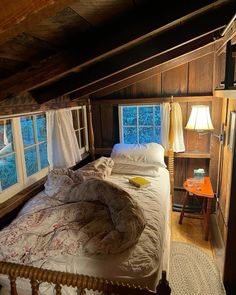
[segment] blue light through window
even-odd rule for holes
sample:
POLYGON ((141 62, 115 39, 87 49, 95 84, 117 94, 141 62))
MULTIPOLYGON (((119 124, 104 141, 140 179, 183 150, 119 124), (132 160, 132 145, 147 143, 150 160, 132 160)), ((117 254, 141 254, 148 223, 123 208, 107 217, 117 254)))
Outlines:
POLYGON ((160 143, 161 122, 160 113, 160 105, 153 105, 149 106, 143 105, 138 106, 120 106, 121 114, 121 141, 124 143, 146 143, 155 142, 160 143))

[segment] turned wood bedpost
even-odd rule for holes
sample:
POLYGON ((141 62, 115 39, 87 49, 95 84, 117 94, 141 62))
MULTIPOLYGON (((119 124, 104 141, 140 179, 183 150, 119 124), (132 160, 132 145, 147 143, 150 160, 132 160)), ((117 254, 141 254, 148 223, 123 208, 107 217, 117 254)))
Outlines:
POLYGON ((10 285, 11 291, 11 295, 18 295, 16 285, 16 277, 14 276, 9 275, 10 285))
POLYGON ((94 139, 94 135, 92 119, 92 111, 90 99, 89 97, 87 100, 87 105, 88 113, 87 111, 88 117, 88 121, 89 135, 89 139, 90 153, 93 160, 95 160, 95 152, 94 139))
POLYGON ((156 292, 151 291, 138 285, 129 284, 124 282, 114 281, 106 279, 90 276, 56 271, 18 264, 8 262, 4 262, 0 261, 0 274, 8 275, 9 277, 11 289, 11 295, 17 295, 16 284, 16 278, 22 278, 29 279, 31 286, 33 295, 37 295, 39 290, 39 283, 45 282, 55 285, 54 290, 55 288, 56 295, 61 295, 62 286, 70 286, 74 288, 78 288, 81 295, 85 295, 87 289, 95 291, 96 290, 105 294, 109 295, 113 294, 128 295, 171 295, 171 290, 168 283, 166 279, 166 272, 164 271, 162 272, 162 276, 156 289, 156 292))
POLYGON ((38 295, 39 293, 39 284, 37 280, 31 279, 30 281, 31 285, 32 295, 38 295))
POLYGON ((169 285, 169 283, 166 278, 166 272, 164 271, 162 271, 162 276, 156 289, 156 294, 159 295, 170 295, 171 293, 171 289, 169 285))

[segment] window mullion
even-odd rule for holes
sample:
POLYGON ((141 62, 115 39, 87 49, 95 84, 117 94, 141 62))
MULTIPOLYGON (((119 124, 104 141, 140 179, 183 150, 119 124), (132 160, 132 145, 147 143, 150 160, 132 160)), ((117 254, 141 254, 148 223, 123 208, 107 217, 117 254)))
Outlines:
POLYGON ((13 126, 13 139, 16 157, 17 175, 17 176, 19 180, 22 185, 23 186, 26 180, 26 170, 25 163, 24 159, 25 159, 24 155, 24 151, 22 135, 20 122, 20 118, 18 117, 13 119, 12 118, 13 126))
POLYGON ((80 113, 78 108, 77 113, 78 126, 78 130, 77 133, 78 131, 79 141, 79 147, 81 150, 82 146, 81 141, 81 136, 80 121, 80 113))
POLYGON ((137 105, 137 113, 136 111, 137 115, 136 123, 137 125, 137 143, 139 143, 139 108, 137 105))
POLYGON ((41 169, 40 155, 39 150, 38 136, 37 131, 36 116, 36 115, 33 116, 33 121, 34 135, 34 139, 36 150, 36 152, 38 167, 37 166, 39 172, 41 169))
POLYGON ((88 141, 88 136, 87 123, 87 119, 86 106, 83 106, 84 118, 85 133, 85 148, 87 152, 89 148, 88 141))
POLYGON ((124 136, 123 127, 124 129, 123 122, 123 107, 121 106, 120 105, 118 109, 119 117, 119 131, 120 141, 123 142, 124 142, 124 136))
POLYGON ((153 127, 152 125, 153 131, 153 142, 155 142, 155 106, 153 106, 153 127))

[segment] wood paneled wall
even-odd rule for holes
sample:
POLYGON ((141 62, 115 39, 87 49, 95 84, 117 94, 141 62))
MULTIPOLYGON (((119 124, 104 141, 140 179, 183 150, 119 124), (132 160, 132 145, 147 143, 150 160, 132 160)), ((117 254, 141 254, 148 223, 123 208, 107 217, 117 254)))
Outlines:
POLYGON ((223 108, 222 121, 225 125, 225 135, 226 133, 225 142, 222 152, 223 161, 222 170, 222 180, 220 189, 219 202, 219 207, 217 211, 217 215, 218 223, 224 241, 225 243, 227 239, 227 235, 228 227, 227 229, 230 200, 231 178, 232 170, 231 172, 232 159, 233 155, 231 150, 228 145, 230 112, 232 111, 236 111, 236 99, 224 98, 223 103, 223 108))
POLYGON ((176 66, 167 71, 162 72, 160 73, 158 68, 156 72, 150 69, 150 76, 145 75, 145 79, 144 79, 126 87, 102 97, 98 97, 95 93, 91 98, 102 99, 119 99, 126 98, 130 99, 134 98, 167 97, 172 95, 177 96, 209 95, 213 95, 214 67, 214 53, 210 53, 205 55, 198 59, 189 61, 189 62, 180 60, 183 63, 176 67, 176 66))
MULTIPOLYGON (((214 54, 212 53, 195 60, 189 61, 162 73, 158 73, 110 94, 110 95, 94 99, 92 102, 93 122, 95 137, 95 148, 99 148, 108 154, 115 143, 119 142, 118 104, 123 103, 160 103, 166 100, 172 95, 179 101, 182 110, 183 118, 183 124, 185 127, 191 111, 192 104, 206 104, 210 106, 212 118, 216 133, 220 130, 221 106, 222 100, 212 96, 214 81, 214 54)), ((205 155, 204 157, 196 158, 187 157, 175 159, 175 184, 176 188, 175 195, 175 202, 181 203, 182 191, 177 189, 182 187, 183 180, 193 175, 193 168, 204 168, 211 177, 215 192, 217 189, 217 177, 218 155, 219 144, 217 138, 208 134, 200 135, 193 131, 184 130, 184 134, 186 150, 190 152, 194 151, 205 155)))

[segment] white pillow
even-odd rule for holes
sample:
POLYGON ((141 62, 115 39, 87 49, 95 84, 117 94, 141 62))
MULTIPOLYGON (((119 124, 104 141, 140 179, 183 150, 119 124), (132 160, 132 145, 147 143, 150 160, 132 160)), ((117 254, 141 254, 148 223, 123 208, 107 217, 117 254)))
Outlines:
POLYGON ((115 144, 113 147, 112 151, 111 156, 115 162, 124 163, 136 162, 155 165, 159 165, 165 168, 166 166, 165 162, 164 161, 164 149, 161 145, 156 143, 138 144, 125 144, 119 143, 121 144, 115 144))
POLYGON ((112 173, 121 174, 128 174, 144 176, 148 176, 155 177, 159 175, 158 170, 159 170, 159 166, 158 165, 144 164, 137 163, 133 162, 134 163, 121 163, 114 161, 114 165, 112 171, 112 173))

